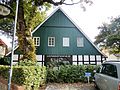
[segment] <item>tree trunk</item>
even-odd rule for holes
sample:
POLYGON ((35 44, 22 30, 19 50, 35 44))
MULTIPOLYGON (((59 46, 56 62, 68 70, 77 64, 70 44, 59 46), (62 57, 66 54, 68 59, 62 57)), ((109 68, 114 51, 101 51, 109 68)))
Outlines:
POLYGON ((36 57, 35 52, 35 48, 32 38, 31 34, 31 30, 28 29, 26 25, 26 23, 24 17, 24 13, 23 0, 20 0, 19 4, 18 15, 18 29, 17 33, 18 39, 19 49, 20 51, 23 55, 22 60, 26 60, 24 59, 30 60, 34 60, 32 61, 36 60, 36 59, 35 55, 36 57))

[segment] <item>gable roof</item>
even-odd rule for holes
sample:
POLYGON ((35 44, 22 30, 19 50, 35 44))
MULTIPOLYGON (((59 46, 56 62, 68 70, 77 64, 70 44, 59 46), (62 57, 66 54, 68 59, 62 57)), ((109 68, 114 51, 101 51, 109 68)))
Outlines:
POLYGON ((7 46, 2 40, 1 38, 0 41, 0 46, 7 46))
POLYGON ((63 13, 75 26, 86 38, 95 48, 96 49, 97 49, 99 53, 100 53, 105 57, 107 57, 104 53, 99 50, 88 37, 77 24, 67 15, 61 7, 56 8, 53 12, 54 13, 52 13, 39 25, 32 31, 32 34, 40 28, 38 27, 40 27, 51 17, 59 10, 62 12, 63 12, 63 13))
MULTIPOLYGON (((97 49, 99 53, 101 53, 104 57, 108 57, 106 55, 99 50, 87 36, 77 24, 67 15, 61 7, 59 7, 55 9, 44 21, 33 30, 31 34, 33 35, 33 33, 37 31, 39 27, 41 27, 49 18, 53 16, 53 14, 55 14, 59 9, 62 13, 63 11, 63 13, 75 26, 86 38, 93 46, 93 48, 94 46, 96 50, 97 49)), ((14 49, 16 50, 18 47, 18 46, 14 49)), ((6 55, 8 55, 12 52, 10 52, 6 55)))

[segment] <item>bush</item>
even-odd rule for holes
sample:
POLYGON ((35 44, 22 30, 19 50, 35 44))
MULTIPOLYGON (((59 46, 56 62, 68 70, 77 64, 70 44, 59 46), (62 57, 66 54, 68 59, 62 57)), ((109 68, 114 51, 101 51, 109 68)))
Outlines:
POLYGON ((0 65, 10 65, 10 61, 8 57, 3 57, 5 58, 0 58, 0 65))
POLYGON ((21 61, 14 65, 23 66, 36 66, 37 64, 37 60, 33 61, 34 60, 29 60, 25 59, 23 60, 19 60, 21 61))
MULTIPOLYGON (((27 90, 31 90, 31 87, 35 88, 32 90, 38 90, 38 87, 45 84, 46 80, 46 67, 38 66, 13 66, 13 69, 12 82, 19 85, 24 85, 25 86, 27 90)), ((9 67, 7 66, 2 66, 1 64, 0 69, 0 76, 1 76, 8 80, 8 76, 10 75, 8 75, 9 67)))
POLYGON ((64 83, 68 83, 83 82, 87 82, 87 78, 85 76, 85 72, 90 72, 91 74, 90 81, 92 81, 94 76, 94 73, 93 72, 96 67, 97 66, 90 65, 86 66, 88 65, 77 65, 79 66, 75 65, 67 65, 59 67, 59 69, 55 69, 47 68, 47 82, 51 82, 64 83))

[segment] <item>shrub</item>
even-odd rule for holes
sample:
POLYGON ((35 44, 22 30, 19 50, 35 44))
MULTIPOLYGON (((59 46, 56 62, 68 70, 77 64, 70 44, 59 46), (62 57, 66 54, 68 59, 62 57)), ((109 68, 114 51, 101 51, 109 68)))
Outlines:
POLYGON ((89 65, 77 65, 79 66, 75 65, 66 65, 64 66, 60 66, 59 69, 55 69, 47 68, 47 82, 54 82, 63 83, 67 83, 82 82, 87 82, 87 78, 85 76, 85 72, 90 72, 91 74, 90 81, 92 81, 94 76, 94 73, 93 72, 96 67, 97 66, 89 65))
POLYGON ((5 77, 3 78, 8 79, 9 75, 8 71, 9 73, 9 67, 7 66, 0 65, 0 76, 5 77))
POLYGON ((35 60, 36 61, 30 60, 25 59, 23 60, 19 60, 21 61, 14 65, 23 66, 36 66, 37 65, 37 61, 35 60))
MULTIPOLYGON (((13 69, 12 82, 19 85, 24 85, 25 86, 27 90, 31 90, 32 86, 33 88, 33 90, 37 90, 40 85, 44 85, 46 81, 46 67, 38 66, 13 66, 13 69)), ((0 76, 5 77, 3 78, 8 79, 8 75, 9 67, 7 66, 0 66, 0 76)))
POLYGON ((8 57, 1 58, 0 56, 0 65, 10 65, 10 61, 8 57))

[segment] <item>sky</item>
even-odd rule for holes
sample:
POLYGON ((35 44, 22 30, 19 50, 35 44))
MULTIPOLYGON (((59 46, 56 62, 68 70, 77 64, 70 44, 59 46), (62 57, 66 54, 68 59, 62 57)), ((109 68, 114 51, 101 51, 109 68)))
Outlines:
MULTIPOLYGON (((82 30, 90 39, 90 40, 94 42, 95 41, 94 37, 98 35, 99 31, 97 28, 97 27, 102 25, 103 21, 105 23, 109 23, 111 17, 116 17, 120 15, 120 0, 92 0, 93 2, 93 3, 90 7, 89 5, 85 5, 86 7, 86 11, 83 11, 83 9, 81 9, 80 4, 75 5, 71 6, 62 5, 61 8, 62 6, 62 8, 73 21, 79 26, 82 30)), ((3 37, 2 36, 0 33, 0 38, 4 40, 6 44, 10 45, 9 41, 7 38, 3 37)), ((79 0, 72 0, 77 2, 79 0)), ((48 12, 51 13, 53 9, 48 12)), ((68 3, 71 0, 67 0, 68 3)))
MULTIPOLYGON (((86 9, 86 11, 82 11, 84 10, 80 8, 80 4, 76 5, 70 6, 63 5, 61 6, 62 8, 72 19, 82 30, 90 39, 90 40, 94 42, 95 41, 94 37, 98 35, 99 31, 97 28, 98 27, 102 25, 102 23, 109 23, 111 17, 116 17, 120 15, 120 0, 92 0, 93 2, 93 4, 91 6, 87 5, 85 5, 86 9)), ((77 2, 79 0, 72 0, 77 2)), ((69 1, 71 0, 66 0, 69 1)))

